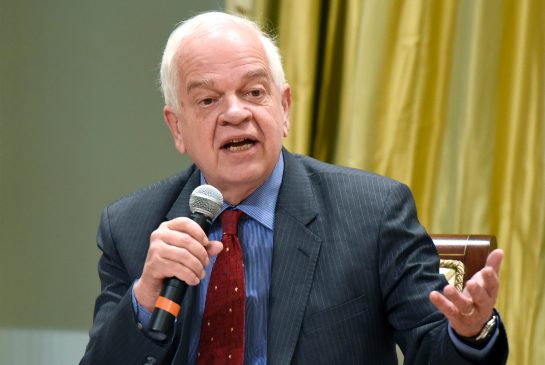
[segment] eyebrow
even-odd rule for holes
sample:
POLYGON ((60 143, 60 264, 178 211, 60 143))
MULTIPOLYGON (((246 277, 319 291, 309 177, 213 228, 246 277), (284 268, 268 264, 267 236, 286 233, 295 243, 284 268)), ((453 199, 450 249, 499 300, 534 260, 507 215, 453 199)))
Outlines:
MULTIPOLYGON (((215 84, 215 81, 211 79, 202 79, 200 80, 193 81, 188 84, 186 89, 188 94, 189 94, 191 90, 198 88, 204 88, 212 86, 215 84)), ((248 80, 257 79, 268 79, 268 73, 260 68, 255 70, 251 70, 246 73, 242 78, 248 80)))
POLYGON ((201 79, 203 80, 194 81, 190 82, 187 87, 187 93, 189 94, 191 90, 197 88, 201 88, 211 86, 215 85, 214 84, 214 80, 208 79, 201 79))
POLYGON ((261 69, 255 69, 257 70, 252 70, 247 72, 244 76, 245 79, 254 79, 259 78, 268 79, 268 73, 261 69))

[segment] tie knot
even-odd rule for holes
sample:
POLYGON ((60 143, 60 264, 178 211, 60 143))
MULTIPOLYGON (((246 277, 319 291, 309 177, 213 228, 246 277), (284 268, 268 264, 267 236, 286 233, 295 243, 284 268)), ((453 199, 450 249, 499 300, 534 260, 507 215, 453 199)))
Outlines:
POLYGON ((245 213, 239 210, 227 209, 220 215, 220 219, 223 232, 223 234, 229 234, 236 235, 238 231, 238 224, 239 220, 245 213))

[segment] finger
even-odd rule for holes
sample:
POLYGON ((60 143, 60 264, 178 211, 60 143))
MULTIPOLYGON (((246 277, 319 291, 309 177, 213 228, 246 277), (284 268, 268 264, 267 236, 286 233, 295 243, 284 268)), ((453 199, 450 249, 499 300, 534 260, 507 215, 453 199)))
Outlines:
POLYGON ((458 313, 456 307, 443 295, 437 291, 432 291, 429 296, 430 301, 450 320, 450 318, 454 318, 458 313))
POLYGON ((215 256, 219 254, 223 249, 223 245, 222 242, 218 241, 209 241, 208 245, 205 248, 209 256, 215 256))
POLYGON ((194 221, 189 218, 185 217, 178 217, 164 223, 169 229, 185 233, 191 236, 196 240, 200 242, 204 246, 208 241, 207 236, 202 228, 194 221))
POLYGON ((504 254, 503 250, 499 249, 496 249, 489 254, 487 258, 486 267, 492 267, 497 274, 499 274, 500 269, 504 254))
POLYGON ((176 277, 190 285, 197 285, 200 281, 203 275, 197 276, 194 271, 179 263, 162 257, 155 257, 154 259, 146 261, 141 278, 142 283, 150 283, 153 281, 159 281, 160 288, 162 287, 164 278, 176 277))
POLYGON ((477 310, 473 311, 476 314, 466 315, 462 315, 454 304, 446 297, 437 291, 432 291, 429 296, 430 300, 445 316, 451 325, 454 331, 462 336, 469 337, 473 336, 480 331, 484 323, 483 320, 485 317, 477 312, 477 310))
POLYGON ((144 268, 143 276, 147 277, 150 276, 157 280, 162 280, 167 277, 177 276, 175 271, 176 265, 181 265, 192 271, 194 276, 201 279, 205 277, 205 272, 203 263, 186 249, 160 242, 154 241, 150 246, 144 268))
POLYGON ((202 279, 206 275, 203 269, 202 274, 198 275, 192 270, 188 267, 177 262, 169 261, 164 262, 166 272, 168 272, 165 277, 175 277, 189 285, 193 286, 199 284, 202 279))
POLYGON ((204 263, 191 252, 188 249, 171 246, 169 249, 165 250, 165 254, 164 258, 175 263, 184 267, 191 271, 194 275, 200 279, 203 279, 205 275, 205 266, 209 264, 209 259, 207 259, 207 263, 204 263))
POLYGON ((494 306, 495 302, 495 298, 490 297, 485 289, 476 282, 468 282, 466 285, 466 291, 470 294, 473 301, 479 312, 488 315, 492 310, 494 306))
MULTIPOLYGON (((169 229, 166 225, 153 232, 151 236, 151 242, 150 246, 156 243, 160 245, 162 243, 172 246, 185 249, 198 259, 200 260, 203 266, 207 266, 209 263, 209 257, 202 243, 189 234, 188 233, 169 229)), ((159 250, 161 246, 157 246, 159 250)))
POLYGON ((472 298, 461 293, 456 288, 451 285, 447 285, 443 291, 444 296, 455 306, 458 313, 463 315, 469 313, 473 310, 473 302, 472 298))
POLYGON ((481 274, 477 280, 477 284, 484 288, 489 296, 496 299, 499 291, 499 284, 500 286, 498 274, 490 267, 486 267, 481 270, 481 274))

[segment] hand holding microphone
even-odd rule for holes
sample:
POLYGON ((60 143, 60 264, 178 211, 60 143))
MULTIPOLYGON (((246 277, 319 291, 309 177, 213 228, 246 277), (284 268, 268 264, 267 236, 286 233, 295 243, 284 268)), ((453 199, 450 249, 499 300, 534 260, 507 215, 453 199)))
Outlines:
POLYGON ((220 212, 223 202, 223 197, 217 189, 209 185, 203 185, 196 188, 191 195, 189 204, 191 213, 189 218, 183 217, 162 223, 157 230, 152 233, 148 252, 142 275, 134 287, 135 296, 139 303, 148 309, 154 307, 148 330, 148 335, 156 340, 163 341, 170 335, 174 321, 180 310, 180 305, 188 285, 197 285, 204 276, 204 269, 209 263, 209 257, 218 254, 223 247, 220 241, 208 241, 207 236, 212 220, 220 212))

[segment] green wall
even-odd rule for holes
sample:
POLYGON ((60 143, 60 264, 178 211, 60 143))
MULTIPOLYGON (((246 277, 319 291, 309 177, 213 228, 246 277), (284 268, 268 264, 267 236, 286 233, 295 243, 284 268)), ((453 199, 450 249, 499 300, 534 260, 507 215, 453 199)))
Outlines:
POLYGON ((189 164, 189 160, 177 154, 162 118, 162 101, 157 82, 159 60, 168 35, 179 20, 204 10, 223 8, 223 1, 143 0, 120 1, 102 0, 0 0, 0 307, 0 327, 19 328, 88 330, 91 324, 94 300, 100 289, 96 267, 99 255, 95 238, 100 212, 106 204, 155 180, 172 175, 189 164))

